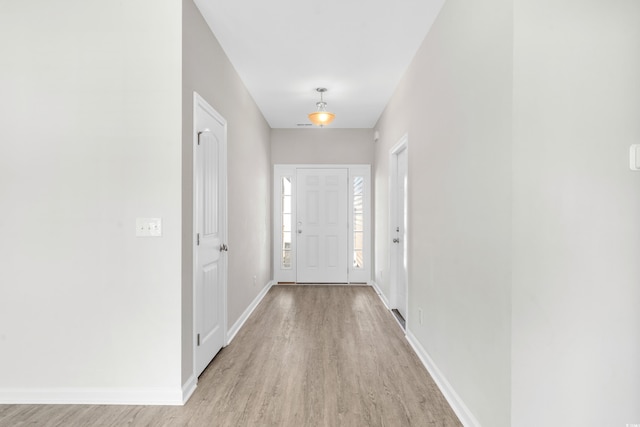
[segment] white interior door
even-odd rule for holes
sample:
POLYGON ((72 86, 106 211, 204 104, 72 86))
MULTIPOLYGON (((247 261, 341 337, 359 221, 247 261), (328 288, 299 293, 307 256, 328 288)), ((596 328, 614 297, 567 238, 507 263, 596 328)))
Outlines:
POLYGON ((195 260, 194 286, 195 362, 196 376, 200 375, 224 344, 225 330, 226 292, 226 184, 225 176, 226 170, 226 123, 204 100, 196 95, 194 106, 196 139, 194 172, 195 244, 194 256, 195 260))
POLYGON ((393 218, 394 223, 393 236, 393 245, 395 249, 392 253, 394 259, 395 307, 405 320, 407 317, 407 306, 408 302, 407 283, 408 274, 407 255, 407 223, 408 201, 408 151, 405 145, 398 151, 394 153, 392 158, 395 163, 394 167, 395 173, 394 179, 392 185, 392 189, 395 193, 392 199, 394 213, 393 218))
POLYGON ((304 283, 347 283, 348 279, 348 224, 347 183, 348 173, 347 169, 297 169, 297 222, 296 227, 297 235, 297 282, 304 283))

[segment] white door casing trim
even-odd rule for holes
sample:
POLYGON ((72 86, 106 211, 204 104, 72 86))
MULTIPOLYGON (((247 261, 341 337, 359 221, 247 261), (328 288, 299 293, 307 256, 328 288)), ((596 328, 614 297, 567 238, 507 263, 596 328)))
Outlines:
MULTIPOLYGON (((274 282, 296 282, 296 267, 297 260, 295 256, 297 250, 295 237, 291 239, 291 252, 292 256, 291 263, 291 268, 283 268, 282 263, 283 241, 281 231, 283 226, 282 215, 282 178, 289 177, 292 179, 291 184, 291 191, 294 198, 297 191, 296 175, 297 165, 274 165, 273 184, 273 199, 272 204, 274 213, 272 222, 273 226, 273 274, 274 282)), ((292 226, 297 224, 296 210, 292 208, 292 215, 291 222, 292 226)))
POLYGON ((373 227, 372 216, 372 200, 371 169, 371 165, 349 165, 349 172, 348 192, 349 228, 348 253, 353 255, 354 251, 353 225, 354 223, 354 178, 359 176, 364 178, 363 182, 364 186, 363 204, 364 208, 363 212, 364 216, 364 234, 363 257, 366 268, 360 269, 356 269, 350 263, 349 268, 349 279, 350 283, 368 283, 372 278, 372 274, 374 270, 373 262, 372 243, 372 231, 373 227))
MULTIPOLYGON (((409 293, 409 282, 408 271, 404 278, 406 289, 405 301, 398 301, 396 279, 398 276, 400 267, 398 264, 398 246, 390 241, 396 234, 394 227, 401 220, 398 216, 397 205, 402 201, 398 200, 397 184, 398 186, 397 177, 398 174, 397 161, 398 154, 406 150, 408 155, 408 134, 404 134, 400 139, 389 151, 389 230, 390 282, 390 293, 389 302, 392 308, 397 308, 399 303, 402 303, 406 310, 405 317, 405 324, 408 328, 409 309, 408 311, 409 293)), ((406 212, 407 218, 407 223, 404 227, 409 228, 409 218, 410 212, 406 212)), ((409 235, 408 230, 405 228, 405 236, 409 235)), ((409 248, 408 242, 401 242, 406 244, 407 251, 409 248)), ((407 253, 404 257, 408 257, 407 253)))
MULTIPOLYGON (((192 283, 192 322, 193 327, 192 331, 193 367, 192 375, 197 379, 197 361, 196 357, 197 345, 197 318, 196 281, 198 270, 198 259, 197 255, 198 245, 196 232, 197 218, 197 199, 195 183, 197 179, 197 155, 198 135, 196 110, 200 107, 218 121, 223 127, 223 142, 220 147, 219 156, 219 207, 220 235, 222 242, 227 242, 228 234, 227 189, 227 121, 194 90, 193 95, 192 160, 193 204, 192 209, 193 213, 192 222, 193 226, 192 233, 193 274, 192 283)), ((227 297, 228 259, 226 254, 220 260, 223 265, 222 280, 223 284, 222 289, 223 296, 222 313, 222 331, 224 339, 223 346, 227 346, 227 297)))

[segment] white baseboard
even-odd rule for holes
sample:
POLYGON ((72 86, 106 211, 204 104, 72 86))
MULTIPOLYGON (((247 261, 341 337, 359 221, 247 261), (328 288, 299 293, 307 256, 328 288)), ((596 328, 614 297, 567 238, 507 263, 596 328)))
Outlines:
MULTIPOLYGON (((112 405, 183 405, 193 394, 197 386, 197 380, 196 376, 191 376, 182 387, 172 388, 51 388, 29 389, 8 389, 0 388, 0 404, 89 404, 112 405)), ((270 281, 257 296, 239 319, 227 333, 227 344, 230 343, 275 282, 270 281)))
POLYGON ((262 290, 244 312, 240 317, 228 331, 227 334, 226 345, 230 344, 231 342, 258 305, 270 289, 275 283, 274 281, 270 281, 262 290))
MULTIPOLYGON (((437 367, 433 360, 408 328, 405 331, 405 337, 431 376, 449 404, 459 419, 465 427, 481 427, 481 425, 470 411, 445 377, 437 367)), ((390 310, 390 303, 375 281, 370 281, 368 285, 372 286, 387 309, 390 310)))
POLYGON ((0 404, 89 404, 112 405, 184 405, 183 394, 181 388, 174 388, 75 388, 53 388, 31 389, 0 389, 0 404))
POLYGON ((406 332, 406 338, 423 364, 426 368, 449 404, 459 419, 465 427, 481 427, 481 425, 464 403, 446 378, 438 368, 435 363, 413 334, 408 329, 406 332))
POLYGON ((369 285, 373 287, 375 291, 378 295, 385 306, 389 311, 390 309, 390 305, 389 301, 385 295, 384 295, 375 281, 371 281, 370 280, 369 285))
POLYGON ((193 375, 190 376, 190 377, 183 386, 182 389, 182 403, 185 404, 189 399, 194 392, 197 387, 197 377, 193 375))

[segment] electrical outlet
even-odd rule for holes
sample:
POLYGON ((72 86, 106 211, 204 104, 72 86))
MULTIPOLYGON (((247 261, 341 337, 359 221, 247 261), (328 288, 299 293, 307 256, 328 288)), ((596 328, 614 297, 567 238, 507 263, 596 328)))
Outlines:
POLYGON ((253 277, 253 286, 255 287, 257 284, 257 277, 255 274, 253 277))
POLYGON ((422 309, 420 308, 418 308, 418 314, 419 324, 421 325, 423 324, 423 320, 422 309))

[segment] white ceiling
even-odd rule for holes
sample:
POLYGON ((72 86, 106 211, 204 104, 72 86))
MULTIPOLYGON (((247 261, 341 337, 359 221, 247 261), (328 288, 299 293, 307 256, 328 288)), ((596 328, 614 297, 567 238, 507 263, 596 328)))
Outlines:
POLYGON ((272 128, 299 128, 298 124, 309 123, 307 114, 315 110, 315 103, 320 99, 314 88, 326 87, 327 110, 337 114, 331 128, 373 128, 441 8, 445 0, 324 0, 320 1, 298 0, 194 0, 203 15, 268 122, 272 128))

